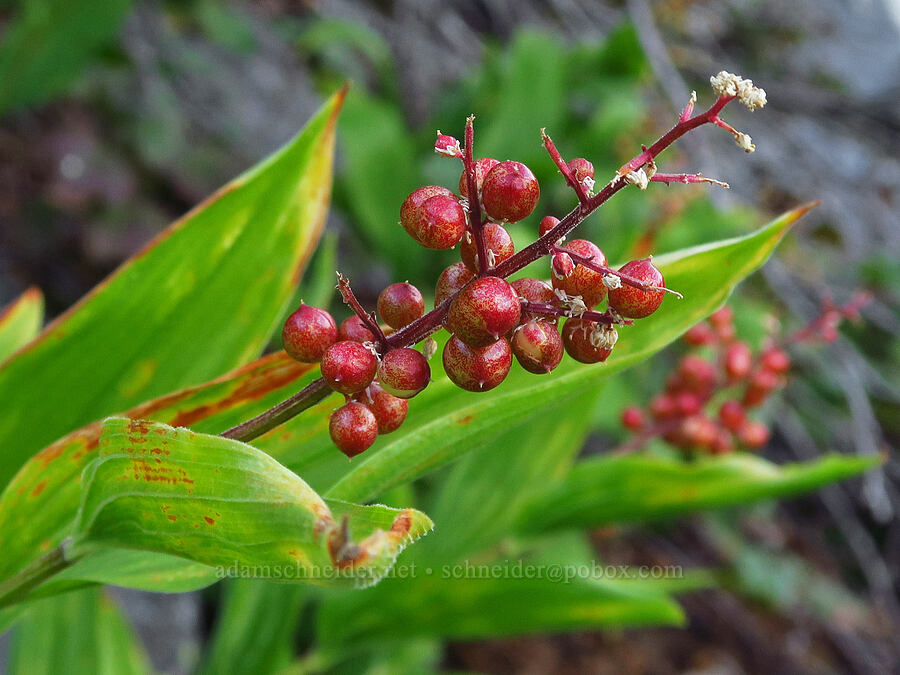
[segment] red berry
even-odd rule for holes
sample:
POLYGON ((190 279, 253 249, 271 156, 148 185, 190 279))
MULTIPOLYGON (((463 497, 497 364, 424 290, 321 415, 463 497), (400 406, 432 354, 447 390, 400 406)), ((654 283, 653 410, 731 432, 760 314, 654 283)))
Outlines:
POLYGON ((753 373, 747 386, 743 399, 744 406, 749 407, 755 407, 761 404, 779 385, 779 377, 773 372, 766 370, 760 370, 753 373))
POLYGON ((688 446, 711 449, 715 444, 719 435, 719 429, 713 421, 702 415, 695 415, 682 420, 679 430, 679 434, 686 442, 688 446))
POLYGON ((448 135, 442 134, 438 131, 434 148, 436 153, 450 157, 458 158, 462 158, 462 154, 459 140, 454 137, 448 135))
POLYGON ((735 342, 729 346, 724 355, 723 362, 724 369, 730 380, 735 381, 740 380, 748 375, 752 367, 753 356, 748 344, 741 342, 735 342))
POLYGON ((494 166, 485 177, 482 189, 482 200, 485 210, 491 218, 501 221, 516 222, 530 215, 539 200, 540 192, 538 182, 529 168, 520 162, 504 161, 494 166))
POLYGON ((716 369, 710 362, 698 356, 689 354, 680 361, 676 375, 676 388, 693 392, 706 397, 716 384, 716 369))
POLYGON ((679 415, 687 417, 699 413, 703 403, 700 397, 695 393, 684 391, 673 394, 673 398, 675 403, 675 407, 679 415))
POLYGON ((399 282, 390 285, 381 292, 377 300, 377 310, 379 315, 391 328, 400 329, 419 318, 424 314, 425 305, 423 297, 418 289, 407 282, 399 282))
POLYGON ((328 347, 322 357, 321 366, 322 376, 332 389, 346 395, 351 395, 363 390, 371 383, 374 377, 378 363, 374 354, 360 343, 351 341, 339 341, 328 347))
POLYGON ((378 434, 378 423, 374 414, 368 407, 359 402, 351 401, 333 411, 330 417, 329 430, 332 441, 344 454, 351 458, 368 449, 376 441, 378 434))
POLYGON ((769 429, 763 424, 755 420, 747 419, 737 433, 738 440, 741 444, 749 449, 757 449, 762 447, 768 443, 770 436, 769 429))
POLYGON ((575 265, 570 255, 563 252, 558 252, 553 254, 551 261, 551 274, 553 279, 560 280, 566 279, 574 273, 575 269, 575 265))
POLYGON ((410 348, 401 348, 388 351, 384 356, 377 370, 378 378, 383 389, 394 396, 405 399, 412 398, 426 387, 430 381, 430 367, 424 356, 417 350, 410 348))
POLYGON ((743 406, 737 400, 728 400, 723 403, 719 410, 719 419, 726 428, 732 431, 737 431, 742 425, 746 418, 743 406))
POLYGON ((441 273, 436 284, 435 297, 435 306, 439 305, 463 288, 467 283, 473 279, 475 275, 462 262, 458 262, 449 266, 441 273))
MULTIPOLYGON (((508 232, 501 225, 494 223, 487 223, 482 230, 489 261, 491 267, 495 266, 512 256, 515 251, 513 241, 508 232)), ((473 235, 468 231, 463 239, 460 251, 462 260, 466 267, 473 272, 478 272, 477 255, 477 246, 473 235)))
POLYGON ((734 448, 734 444, 732 436, 727 429, 719 428, 717 436, 715 441, 710 449, 713 454, 718 455, 730 453, 734 448))
POLYGON ((409 404, 407 400, 391 395, 374 382, 361 396, 366 397, 362 400, 373 413, 377 421, 379 434, 388 434, 399 428, 407 416, 409 404))
POLYGON ((301 303, 299 308, 288 317, 284 325, 282 333, 282 340, 285 351, 294 359, 303 363, 314 363, 320 361, 325 350, 338 339, 338 331, 335 321, 327 311, 301 303))
MULTIPOLYGON (((526 278, 515 279, 511 284, 522 300, 538 303, 549 303, 557 300, 552 288, 544 281, 533 278, 526 278)), ((532 314, 523 310, 520 321, 527 321, 531 319, 536 318, 556 324, 557 321, 555 317, 532 314)))
POLYGON ((691 327, 683 336, 686 343, 692 346, 702 346, 709 345, 715 342, 716 336, 709 324, 702 322, 691 327))
POLYGON ((577 361, 588 364, 602 362, 606 360, 610 354, 618 334, 613 326, 605 326, 593 321, 573 317, 567 319, 563 326, 562 333, 563 341, 566 353, 577 361))
POLYGON ((407 231, 425 248, 442 250, 454 247, 462 239, 466 226, 466 216, 456 197, 440 194, 426 199, 415 212, 407 231))
POLYGON ((562 359, 564 350, 562 340, 555 325, 541 320, 533 319, 515 329, 511 343, 511 348, 519 363, 526 371, 536 374, 545 374, 550 372, 558 366, 562 359))
POLYGON ((760 364, 762 368, 777 374, 784 374, 791 368, 791 360, 787 353, 781 349, 773 347, 765 351, 760 358, 760 364))
POLYGON ((453 193, 445 187, 433 185, 429 185, 418 188, 409 194, 401 206, 400 213, 400 222, 410 235, 414 237, 413 228, 416 212, 421 205, 428 199, 434 196, 440 195, 448 197, 454 197, 453 193))
POLYGON ((669 394, 660 394, 653 398, 650 405, 650 411, 654 419, 661 420, 672 419, 678 416, 678 409, 674 397, 669 394))
POLYGON ((594 168, 591 162, 583 158, 576 158, 567 163, 569 169, 572 173, 576 181, 583 184, 592 184, 594 177, 594 168))
POLYGON ((341 323, 338 336, 340 340, 347 340, 361 343, 374 341, 374 335, 365 325, 360 317, 356 315, 352 315, 346 319, 341 323))
POLYGON ((559 224, 559 219, 552 216, 546 216, 540 221, 539 230, 539 235, 542 236, 559 224))
POLYGON ((628 407, 623 412, 621 418, 623 426, 634 431, 639 431, 643 429, 645 424, 644 415, 642 410, 636 407, 628 407))
POLYGON ((712 327, 717 329, 731 326, 733 322, 733 311, 729 306, 724 306, 711 315, 708 320, 712 327))
MULTIPOLYGON (((476 186, 480 195, 482 190, 485 177, 490 170, 500 162, 492 158, 482 158, 475 161, 476 186)), ((466 173, 467 172, 463 171, 460 178, 459 185, 459 191, 462 196, 468 198, 468 187, 466 173)))
POLYGON ((483 347, 471 347, 455 336, 451 336, 444 348, 442 358, 444 369, 450 379, 460 388, 474 392, 488 391, 499 385, 506 377, 510 369, 512 361, 512 353, 508 342, 503 338, 483 347))
MULTIPOLYGON (((554 288, 560 289, 572 296, 580 296, 588 308, 593 307, 603 300, 607 292, 607 288, 603 281, 602 274, 577 263, 572 273, 567 276, 560 276, 555 269, 552 280, 554 288)), ((607 259, 600 249, 590 241, 578 239, 567 243, 563 248, 585 258, 591 259, 592 263, 606 267, 607 259)))
MULTIPOLYGON (((609 290, 609 306, 624 317, 637 319, 646 317, 654 313, 662 303, 665 293, 661 290, 644 290, 630 286, 622 282, 622 286, 609 290)), ((620 272, 652 286, 664 287, 665 283, 662 273, 647 259, 630 261, 620 268, 620 272)))
POLYGON ((499 277, 487 276, 476 279, 458 293, 451 304, 445 325, 450 332, 456 335, 469 346, 476 347, 483 346, 491 343, 518 325, 521 313, 521 305, 518 293, 509 283, 499 277))

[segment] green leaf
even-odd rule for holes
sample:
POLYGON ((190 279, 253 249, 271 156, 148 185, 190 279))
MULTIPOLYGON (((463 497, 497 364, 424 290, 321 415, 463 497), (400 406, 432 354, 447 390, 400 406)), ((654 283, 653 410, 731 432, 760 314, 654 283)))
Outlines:
POLYGON ((201 383, 255 357, 266 344, 293 293, 299 272, 318 241, 329 200, 335 121, 343 99, 343 91, 332 98, 291 143, 229 184, 172 226, 53 324, 34 342, 0 367, 0 438, 7 439, 0 460, 0 485, 5 485, 30 455, 54 440, 84 424, 185 386, 201 383))
POLYGON ((20 4, 21 12, 7 28, 0 46, 0 115, 10 109, 44 102, 64 91, 77 78, 100 49, 113 41, 131 4, 128 0, 108 0, 101 2, 90 0, 26 0, 20 4))
MULTIPOLYGON (((679 605, 665 595, 643 591, 626 582, 583 579, 553 580, 543 573, 539 578, 523 578, 527 563, 472 565, 467 568, 462 565, 447 565, 430 571, 417 568, 415 579, 388 579, 377 587, 332 599, 322 605, 317 633, 324 652, 370 642, 403 641, 419 637, 438 637, 448 639, 473 639, 538 633, 649 625, 683 625, 684 617, 679 605)), ((559 574, 565 574, 564 566, 559 566, 559 574)))
POLYGON ((563 528, 580 528, 620 522, 631 522, 674 516, 706 508, 736 505, 762 499, 786 496, 806 491, 859 474, 879 463, 879 458, 829 455, 813 462, 777 466, 759 457, 745 454, 734 454, 729 456, 702 458, 692 462, 646 455, 630 455, 592 459, 581 462, 563 479, 535 496, 522 512, 517 530, 527 533, 547 532, 563 528))
POLYGON ((516 368, 501 386, 487 394, 473 394, 460 391, 441 374, 436 358, 432 363, 432 374, 436 381, 415 399, 410 418, 401 429, 353 463, 352 468, 327 492, 328 496, 353 501, 366 501, 395 486, 423 475, 458 458, 473 447, 473 441, 482 441, 489 432, 536 414, 553 402, 565 402, 578 406, 585 393, 595 389, 602 380, 650 357, 723 303, 735 285, 765 262, 790 225, 812 207, 805 207, 789 212, 752 234, 658 257, 655 261, 665 274, 668 286, 684 293, 682 301, 669 296, 653 316, 621 329, 619 342, 606 365, 585 366, 568 359, 548 377, 535 377, 516 368))
POLYGON ((99 545, 162 552, 216 567, 220 576, 240 576, 325 585, 365 586, 381 580, 406 545, 431 530, 432 522, 417 510, 355 505, 337 501, 324 502, 306 483, 263 452, 237 441, 141 420, 110 418, 104 422, 98 458, 86 469, 81 506, 67 555, 76 557, 99 545))
POLYGON ((12 303, 0 311, 0 364, 35 338, 39 332, 43 320, 44 306, 43 296, 38 288, 30 288, 12 303))
POLYGON ((308 591, 305 587, 288 586, 258 580, 236 579, 227 582, 224 600, 201 672, 216 675, 251 673, 261 675, 276 672, 290 663, 294 654, 294 636, 299 624, 301 607, 308 598, 308 591))
POLYGON ((111 598, 97 588, 68 594, 64 597, 35 602, 29 606, 13 635, 8 672, 12 675, 20 673, 24 675, 55 675, 59 673, 94 675, 126 675, 130 673, 141 675, 151 672, 148 660, 130 627, 111 598))

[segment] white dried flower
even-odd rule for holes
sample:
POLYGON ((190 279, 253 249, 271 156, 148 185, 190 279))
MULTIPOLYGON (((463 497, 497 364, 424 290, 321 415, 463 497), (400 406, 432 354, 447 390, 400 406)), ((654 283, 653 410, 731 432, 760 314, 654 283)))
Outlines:
POLYGON ((763 89, 755 86, 752 81, 726 71, 720 71, 717 75, 710 77, 710 83, 714 92, 719 96, 730 96, 737 97, 746 107, 752 111, 758 108, 762 108, 766 103, 766 94, 763 89))
POLYGON ((752 138, 747 134, 739 132, 734 136, 736 144, 747 153, 751 153, 755 151, 755 146, 752 142, 752 138))
POLYGON ((424 342, 422 352, 426 359, 429 360, 434 356, 438 348, 438 345, 436 341, 433 337, 428 337, 424 342))
POLYGON ((578 295, 574 296, 568 295, 563 289, 554 289, 554 292, 557 298, 566 305, 567 315, 570 316, 579 317, 589 309, 584 302, 582 296, 578 295))
POLYGON ((625 181, 631 185, 636 185, 640 190, 646 190, 649 183, 649 177, 642 167, 636 171, 629 171, 625 176, 625 181))
POLYGON ((596 348, 611 350, 615 345, 618 339, 618 332, 614 326, 605 324, 598 324, 592 331, 589 337, 590 343, 596 348))
POLYGON ((612 274, 606 274, 602 276, 602 280, 605 286, 609 289, 617 289, 621 287, 622 283, 621 279, 617 276, 612 274))
POLYGON ((595 185, 595 180, 590 177, 585 177, 581 182, 585 189, 588 194, 592 196, 595 185))

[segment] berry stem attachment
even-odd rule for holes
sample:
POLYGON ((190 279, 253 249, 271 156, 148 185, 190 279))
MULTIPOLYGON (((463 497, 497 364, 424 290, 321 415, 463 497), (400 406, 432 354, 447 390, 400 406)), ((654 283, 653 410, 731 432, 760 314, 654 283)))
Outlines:
POLYGON ((349 281, 338 272, 338 284, 336 288, 339 290, 345 303, 353 310, 363 323, 372 333, 375 337, 380 351, 383 352, 387 346, 387 338, 384 333, 374 315, 366 312, 355 296, 350 285, 349 281))
POLYGON ((671 294, 682 300, 684 295, 674 290, 663 286, 656 286, 648 284, 632 276, 613 269, 607 266, 594 263, 592 258, 581 256, 566 248, 555 246, 551 250, 555 253, 564 253, 570 256, 575 263, 582 265, 594 271, 604 275, 612 275, 620 279, 624 284, 638 289, 644 291, 663 291, 671 294))
POLYGON ((490 270, 490 263, 488 253, 483 234, 483 221, 478 190, 476 172, 476 165, 473 157, 474 135, 474 115, 470 115, 466 120, 465 137, 465 144, 463 162, 466 178, 468 197, 468 207, 467 211, 471 232, 475 242, 478 261, 479 276, 485 276, 490 270))
POLYGON ((619 324, 630 325, 634 322, 629 320, 620 318, 615 316, 609 312, 599 312, 592 310, 583 311, 577 314, 567 307, 561 307, 552 303, 544 303, 528 301, 523 300, 521 304, 523 313, 528 313, 545 316, 569 318, 575 316, 579 318, 609 325, 619 324))
POLYGON ((576 179, 568 165, 560 154, 552 140, 546 133, 545 129, 541 128, 541 134, 543 145, 570 187, 574 190, 581 204, 585 204, 589 201, 589 197, 584 188, 584 185, 576 179))

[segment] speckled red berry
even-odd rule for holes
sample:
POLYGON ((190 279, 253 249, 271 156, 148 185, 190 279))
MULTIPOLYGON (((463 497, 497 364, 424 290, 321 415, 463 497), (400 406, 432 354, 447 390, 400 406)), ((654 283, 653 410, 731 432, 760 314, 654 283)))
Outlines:
POLYGON ((743 342, 736 342, 728 346, 723 357, 723 367, 728 377, 732 381, 741 380, 749 374, 753 364, 753 355, 748 345, 743 342))
POLYGON ((551 258, 551 274, 553 279, 558 280, 566 279, 574 273, 575 269, 575 264, 570 255, 564 252, 555 252, 551 258))
POLYGON ((474 347, 483 346, 489 344, 518 325, 521 313, 521 305, 518 293, 508 282, 498 277, 487 276, 475 280, 462 289, 451 304, 445 325, 447 329, 468 345, 474 347))
POLYGON ((588 364, 596 363, 605 361, 611 353, 612 347, 602 340, 596 339, 605 331, 616 330, 611 327, 602 327, 597 322, 573 317, 566 320, 562 330, 562 337, 566 353, 577 361, 588 364))
MULTIPOLYGON (((483 227, 482 232, 491 267, 495 266, 512 256, 515 252, 513 241, 506 229, 497 223, 488 223, 483 227)), ((461 258, 466 267, 473 272, 478 272, 477 255, 477 246, 473 235, 467 231, 464 237, 460 248, 461 258)))
MULTIPOLYGON (((480 194, 485 177, 493 167, 497 165, 499 161, 492 158, 483 158, 475 160, 476 187, 480 194)), ((464 170, 461 174, 459 184, 459 193, 464 197, 468 198, 468 187, 466 174, 464 170)))
POLYGON ((591 162, 583 158, 576 158, 567 163, 567 165, 577 182, 582 183, 583 185, 592 183, 594 176, 594 168, 591 162))
POLYGON ((526 371, 536 374, 544 374, 549 373, 558 366, 562 359, 564 351, 562 340, 555 325, 541 320, 533 319, 515 329, 513 336, 510 342, 513 353, 519 363, 526 371))
POLYGON ((508 376, 512 361, 512 353, 509 343, 504 339, 500 339, 486 346, 480 347, 471 347, 455 336, 451 336, 444 348, 442 358, 444 369, 450 380, 463 389, 474 392, 485 392, 497 386, 508 376))
POLYGON ((410 348, 401 348, 388 351, 383 357, 377 371, 379 381, 384 390, 393 395, 405 399, 412 398, 426 387, 430 381, 430 367, 425 357, 417 350, 410 348))
POLYGON ((760 359, 760 367, 777 374, 783 374, 790 370, 791 364, 790 358, 786 352, 779 348, 772 347, 766 350, 762 355, 760 359))
POLYGON ((425 200, 414 213, 407 230, 416 241, 426 248, 440 250, 453 248, 460 241, 465 231, 466 223, 465 213, 456 197, 439 194, 425 200))
POLYGON ((542 236, 559 224, 559 219, 553 216, 546 216, 540 221, 539 230, 539 235, 542 236))
POLYGON ((737 436, 739 443, 749 449, 757 449, 766 445, 770 438, 770 433, 768 428, 763 424, 755 420, 747 419, 737 432, 737 436))
POLYGON ((363 390, 371 383, 374 377, 378 363, 374 354, 360 343, 351 341, 339 341, 328 347, 322 357, 321 366, 322 376, 333 390, 346 395, 351 395, 363 390))
POLYGON ((718 413, 719 419, 724 427, 732 431, 738 431, 743 424, 746 418, 744 407, 737 400, 727 400, 721 406, 718 413))
POLYGON ((361 453, 370 447, 378 437, 378 425, 375 415, 367 406, 355 401, 351 401, 332 412, 329 423, 329 430, 332 441, 345 455, 351 458, 361 453))
POLYGON ((452 136, 443 134, 438 131, 434 147, 436 153, 449 157, 462 158, 462 154, 459 140, 452 136))
POLYGON ((382 320, 392 328, 399 329, 404 327, 424 314, 425 304, 421 292, 414 286, 406 282, 399 282, 390 285, 379 294, 377 301, 377 311, 382 320))
POLYGON ((437 195, 441 195, 447 197, 454 197, 453 192, 443 186, 429 185, 418 188, 409 194, 401 205, 400 214, 400 221, 403 227, 415 238, 412 229, 416 212, 421 205, 428 199, 437 195))
POLYGON ((362 343, 374 340, 374 335, 365 325, 360 317, 356 315, 352 315, 341 323, 338 335, 340 340, 347 340, 362 343))
MULTIPOLYGON (((542 280, 526 277, 515 280, 511 284, 522 300, 538 303, 551 303, 555 301, 556 297, 551 286, 542 280)), ((533 314, 524 310, 519 321, 524 322, 536 318, 556 324, 558 319, 555 317, 533 314)))
POLYGON ((387 392, 377 383, 373 383, 364 393, 359 395, 362 401, 373 413, 377 421, 379 434, 389 434, 400 427, 408 414, 409 404, 407 400, 394 396, 387 392))
POLYGON ((435 292, 435 306, 439 305, 460 290, 476 276, 462 262, 458 262, 451 265, 444 269, 437 281, 435 292))
MULTIPOLYGON (((662 303, 665 293, 661 290, 643 290, 623 283, 618 288, 610 289, 609 294, 609 306, 619 314, 624 317, 637 319, 646 317, 654 313, 662 303)), ((664 279, 662 273, 647 259, 630 261, 620 268, 620 272, 652 286, 664 287, 664 279)))
POLYGON ((621 419, 623 426, 628 429, 635 431, 639 431, 643 429, 645 425, 644 414, 642 410, 636 407, 629 407, 622 412, 621 419))
MULTIPOLYGON (((587 307, 593 307, 603 300, 607 293, 607 288, 603 281, 603 274, 576 263, 574 270, 570 275, 560 278, 555 271, 552 277, 553 287, 565 291, 568 295, 581 297, 587 307)), ((602 251, 594 244, 588 240, 578 239, 565 244, 563 248, 585 258, 598 265, 606 266, 607 260, 602 251)))
POLYGON ((282 331, 282 340, 285 351, 294 359, 303 363, 314 363, 320 361, 325 350, 338 339, 338 332, 336 324, 333 318, 327 311, 301 303, 301 306, 287 318, 282 331))
POLYGON ((520 162, 504 161, 494 166, 485 177, 482 189, 482 201, 489 216, 496 220, 514 222, 521 220, 531 214, 538 202, 540 195, 538 182, 529 168, 520 162))

